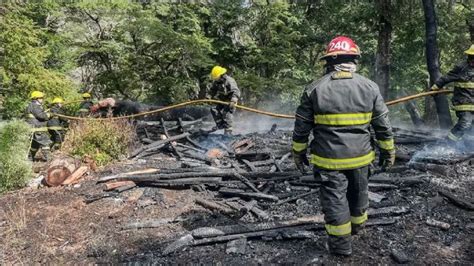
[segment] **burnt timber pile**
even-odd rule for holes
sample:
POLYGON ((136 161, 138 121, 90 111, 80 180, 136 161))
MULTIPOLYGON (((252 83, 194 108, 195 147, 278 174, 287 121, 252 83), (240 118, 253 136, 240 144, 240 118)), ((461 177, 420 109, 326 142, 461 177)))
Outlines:
MULTIPOLYGON (((471 244, 457 249, 458 253, 451 255, 447 263, 473 261, 472 236, 474 228, 473 180, 474 152, 449 153, 448 157, 436 154, 436 141, 441 140, 440 133, 429 131, 417 131, 395 128, 398 160, 396 166, 388 172, 382 172, 375 166, 369 182, 369 221, 364 235, 356 238, 354 255, 346 260, 326 255, 325 246, 324 224, 318 197, 318 184, 314 182, 310 169, 306 175, 299 173, 294 166, 291 156, 291 131, 279 130, 275 124, 267 132, 230 136, 207 132, 200 129, 207 126, 202 120, 188 121, 161 121, 139 121, 137 129, 143 145, 130 154, 129 160, 135 163, 133 168, 117 170, 112 174, 103 173, 98 182, 104 188, 103 192, 85 196, 84 201, 88 204, 101 204, 102 199, 119 199, 124 191, 144 190, 137 204, 144 208, 158 204, 155 197, 165 190, 184 190, 194 197, 193 211, 174 217, 127 221, 119 226, 119 230, 159 230, 162 226, 178 224, 185 228, 171 237, 155 242, 143 253, 124 255, 118 260, 122 262, 197 263, 214 263, 218 261, 225 263, 283 263, 366 262, 372 259, 379 262, 414 263, 426 262, 430 253, 442 251, 443 247, 429 244, 433 241, 443 243, 449 251, 451 246, 471 244), (158 167, 164 156, 174 158, 158 167)), ((441 262, 433 258, 432 262, 441 262)))

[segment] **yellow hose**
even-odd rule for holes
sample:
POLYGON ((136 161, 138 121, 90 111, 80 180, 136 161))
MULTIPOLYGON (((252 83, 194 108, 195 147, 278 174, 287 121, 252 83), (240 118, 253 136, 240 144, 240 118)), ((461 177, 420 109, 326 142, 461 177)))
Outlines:
MULTIPOLYGON (((136 114, 129 115, 116 117, 105 118, 101 118, 79 117, 57 114, 58 117, 60 117, 71 120, 79 120, 83 121, 88 120, 109 120, 128 119, 148 115, 154 114, 167 111, 178 108, 190 105, 203 104, 220 104, 227 105, 230 103, 224 101, 209 99, 201 99, 197 100, 193 100, 169 106, 157 109, 136 114)), ((452 93, 452 90, 442 90, 436 91, 425 92, 409 96, 386 102, 388 106, 396 104, 410 100, 431 95, 446 93, 452 93)), ((269 116, 279 118, 289 119, 293 119, 296 117, 293 115, 281 114, 260 110, 248 107, 241 105, 236 105, 236 108, 255 113, 269 116)))

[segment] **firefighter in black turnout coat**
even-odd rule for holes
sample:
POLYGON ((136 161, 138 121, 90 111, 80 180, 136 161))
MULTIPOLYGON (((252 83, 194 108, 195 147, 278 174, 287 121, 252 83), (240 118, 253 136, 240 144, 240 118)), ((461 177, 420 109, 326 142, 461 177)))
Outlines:
POLYGON ((460 141, 466 133, 468 133, 472 128, 474 116, 474 44, 469 49, 464 52, 467 56, 467 60, 457 65, 446 75, 438 79, 432 87, 431 90, 437 90, 445 86, 446 84, 454 82, 454 94, 452 98, 452 104, 458 118, 457 124, 452 128, 447 137, 449 141, 456 143, 460 141))
POLYGON ((339 255, 348 255, 352 253, 351 234, 356 234, 367 220, 369 167, 375 158, 375 153, 371 142, 370 126, 374 129, 378 145, 380 149, 380 164, 384 170, 393 165, 395 160, 395 150, 392 129, 387 116, 388 110, 380 93, 378 86, 370 80, 356 73, 356 65, 360 52, 358 46, 349 38, 341 36, 332 40, 329 44, 325 55, 322 59, 326 61, 326 73, 322 78, 313 82, 306 87, 296 112, 296 118, 293 134, 293 157, 298 168, 304 172, 310 161, 313 166, 315 179, 320 185, 320 199, 325 217, 325 226, 328 236, 328 248, 331 253, 339 255), (312 131, 314 138, 310 145, 311 157, 307 159, 308 138, 312 131))
POLYGON ((61 97, 57 97, 53 99, 52 104, 50 110, 51 116, 50 120, 48 120, 47 124, 48 130, 51 136, 51 139, 53 143, 52 149, 55 150, 60 148, 62 143, 64 140, 65 131, 67 126, 67 121, 61 118, 56 114, 64 114, 62 107, 64 101, 61 97))
POLYGON ((44 93, 37 91, 33 91, 30 96, 31 101, 26 109, 26 121, 32 128, 32 142, 31 142, 29 158, 34 161, 35 156, 39 149, 45 150, 47 156, 49 152, 51 142, 48 135, 47 121, 49 120, 50 114, 44 109, 43 104, 44 93))

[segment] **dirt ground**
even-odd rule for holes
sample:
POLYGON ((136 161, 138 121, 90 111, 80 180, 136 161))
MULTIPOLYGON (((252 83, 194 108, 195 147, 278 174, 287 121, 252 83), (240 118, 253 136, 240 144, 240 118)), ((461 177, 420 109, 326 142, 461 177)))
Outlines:
MULTIPOLYGON (((219 214, 212 213, 194 203, 194 198, 205 197, 205 192, 197 192, 191 189, 170 189, 147 187, 138 187, 114 197, 106 198, 87 204, 83 201, 87 196, 102 193, 104 184, 95 184, 98 177, 130 170, 150 167, 165 168, 180 166, 174 158, 161 154, 152 160, 133 162, 125 161, 93 173, 77 186, 33 189, 28 188, 0 195, 0 264, 69 264, 114 263, 203 264, 314 264, 394 264, 393 252, 398 252, 405 256, 410 264, 451 264, 472 265, 474 258, 474 213, 455 206, 436 193, 439 188, 450 188, 472 203, 474 201, 472 163, 453 167, 460 174, 450 177, 431 176, 430 180, 418 185, 377 192, 388 198, 379 203, 370 202, 372 208, 395 205, 408 207, 409 213, 396 217, 397 222, 391 225, 367 227, 364 233, 354 237, 353 256, 344 258, 327 255, 325 244, 326 237, 324 231, 317 231, 314 238, 285 240, 277 238, 249 239, 245 254, 226 254, 226 243, 189 247, 166 256, 161 254, 165 246, 190 230, 204 226, 226 225, 251 221, 251 216, 238 220, 219 214), (139 229, 122 229, 128 223, 145 220, 183 217, 183 222, 165 224, 157 228, 139 229), (425 224, 428 218, 449 223, 451 227, 445 230, 425 224)), ((267 209, 274 219, 285 219, 321 213, 318 196, 313 194, 301 201, 267 209)), ((414 171, 401 173, 398 177, 420 174, 414 171)))

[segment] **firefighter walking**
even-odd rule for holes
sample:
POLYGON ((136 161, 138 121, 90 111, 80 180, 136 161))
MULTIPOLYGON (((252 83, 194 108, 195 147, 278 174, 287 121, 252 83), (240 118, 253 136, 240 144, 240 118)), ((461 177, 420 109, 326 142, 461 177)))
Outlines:
POLYGON ((469 49, 464 52, 467 56, 467 60, 457 65, 446 75, 438 79, 431 88, 431 90, 438 90, 446 85, 446 84, 454 82, 454 94, 452 98, 452 104, 458 118, 458 122, 450 131, 447 137, 448 141, 452 143, 452 144, 457 143, 462 140, 463 136, 471 130, 474 117, 474 44, 469 49))
POLYGON ((30 96, 31 100, 29 104, 26 109, 26 119, 27 123, 31 125, 33 132, 29 158, 33 161, 39 149, 43 149, 46 153, 46 158, 49 154, 49 151, 51 142, 48 135, 47 121, 49 120, 50 116, 48 112, 44 109, 43 104, 44 93, 37 91, 33 91, 30 96))
POLYGON ((321 59, 326 61, 325 74, 322 78, 313 82, 306 87, 296 112, 296 118, 293 134, 293 156, 297 167, 304 173, 306 165, 312 164, 315 178, 320 185, 320 199, 325 217, 325 226, 328 237, 328 246, 330 253, 338 255, 352 255, 351 234, 356 234, 367 220, 369 167, 375 158, 371 140, 370 127, 374 129, 378 145, 380 149, 380 164, 384 170, 393 165, 395 160, 395 150, 392 129, 387 116, 388 110, 384 102, 377 85, 370 80, 356 73, 357 60, 360 56, 360 51, 358 47, 350 38, 340 36, 330 41, 325 54, 321 59), (312 130, 314 138, 310 146, 311 156, 309 161, 307 157, 308 139, 312 130))
POLYGON ((212 130, 224 129, 224 134, 232 134, 233 118, 233 114, 236 110, 235 106, 240 98, 240 91, 235 80, 227 74, 227 69, 220 66, 214 66, 211 71, 211 78, 213 82, 210 89, 210 97, 218 100, 230 102, 229 105, 218 104, 217 106, 211 108, 211 113, 215 121, 216 125, 212 130))
POLYGON ((63 116, 64 112, 62 108, 62 104, 65 103, 63 99, 59 97, 55 97, 52 102, 52 105, 50 109, 51 117, 47 123, 48 130, 51 136, 52 143, 52 150, 56 150, 60 148, 62 143, 64 140, 65 130, 67 126, 67 121, 57 116, 59 114, 63 116))

